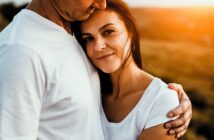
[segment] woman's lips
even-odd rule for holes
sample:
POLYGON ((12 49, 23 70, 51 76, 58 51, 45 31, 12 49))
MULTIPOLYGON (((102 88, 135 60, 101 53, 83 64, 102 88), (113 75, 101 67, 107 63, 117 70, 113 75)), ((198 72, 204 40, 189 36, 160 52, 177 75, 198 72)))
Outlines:
POLYGON ((95 58, 98 60, 101 61, 107 61, 110 57, 114 55, 114 53, 110 53, 112 54, 106 54, 95 58))

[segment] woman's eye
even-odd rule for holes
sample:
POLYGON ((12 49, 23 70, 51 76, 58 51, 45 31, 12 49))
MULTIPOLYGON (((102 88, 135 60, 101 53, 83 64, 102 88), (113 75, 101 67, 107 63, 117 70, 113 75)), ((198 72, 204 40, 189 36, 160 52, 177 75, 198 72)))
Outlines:
POLYGON ((93 40, 93 37, 85 37, 87 38, 83 38, 84 44, 86 44, 93 40))
POLYGON ((106 30, 106 32, 105 30, 103 34, 105 35, 109 35, 115 31, 113 30, 106 30))

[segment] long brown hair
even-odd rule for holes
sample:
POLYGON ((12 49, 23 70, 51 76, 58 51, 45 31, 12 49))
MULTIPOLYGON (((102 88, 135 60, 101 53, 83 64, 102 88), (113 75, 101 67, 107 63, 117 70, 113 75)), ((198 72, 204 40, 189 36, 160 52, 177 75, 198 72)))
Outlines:
MULTIPOLYGON (((131 54, 134 60, 134 61, 139 68, 142 69, 142 64, 140 50, 140 37, 139 30, 138 30, 135 18, 133 17, 127 4, 122 0, 107 0, 107 6, 105 10, 113 11, 113 12, 117 13, 123 22, 125 23, 127 30, 131 36, 131 50, 128 56, 128 58, 131 54)), ((113 89, 112 82, 111 83, 110 75, 105 73, 98 69, 99 74, 101 83, 101 92, 104 93, 112 93, 113 89)), ((71 26, 74 33, 79 43, 80 43, 84 50, 85 50, 85 45, 81 37, 81 32, 80 28, 81 24, 81 21, 77 21, 79 22, 73 22, 71 26)), ((124 65, 126 62, 127 58, 124 62, 124 65)))

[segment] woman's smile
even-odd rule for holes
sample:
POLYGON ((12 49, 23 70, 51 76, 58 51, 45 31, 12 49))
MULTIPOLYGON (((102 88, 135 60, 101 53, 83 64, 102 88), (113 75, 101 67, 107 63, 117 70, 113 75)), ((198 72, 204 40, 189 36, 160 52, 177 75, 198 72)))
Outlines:
POLYGON ((99 61, 107 61, 111 59, 111 57, 116 53, 111 52, 113 53, 108 53, 97 56, 96 59, 99 61))

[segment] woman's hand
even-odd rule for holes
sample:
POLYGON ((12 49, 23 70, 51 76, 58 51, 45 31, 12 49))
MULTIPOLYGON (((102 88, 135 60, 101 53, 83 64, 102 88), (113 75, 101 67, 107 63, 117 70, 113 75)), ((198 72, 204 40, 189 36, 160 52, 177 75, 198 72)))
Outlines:
POLYGON ((180 104, 179 106, 169 112, 167 115, 170 118, 177 116, 179 117, 176 120, 165 123, 165 128, 168 129, 169 129, 168 132, 169 135, 173 135, 175 134, 177 138, 181 137, 182 136, 186 133, 188 126, 192 117, 192 107, 191 102, 188 97, 186 93, 184 91, 181 85, 179 84, 172 83, 168 84, 168 86, 169 88, 176 91, 178 95, 180 104))

